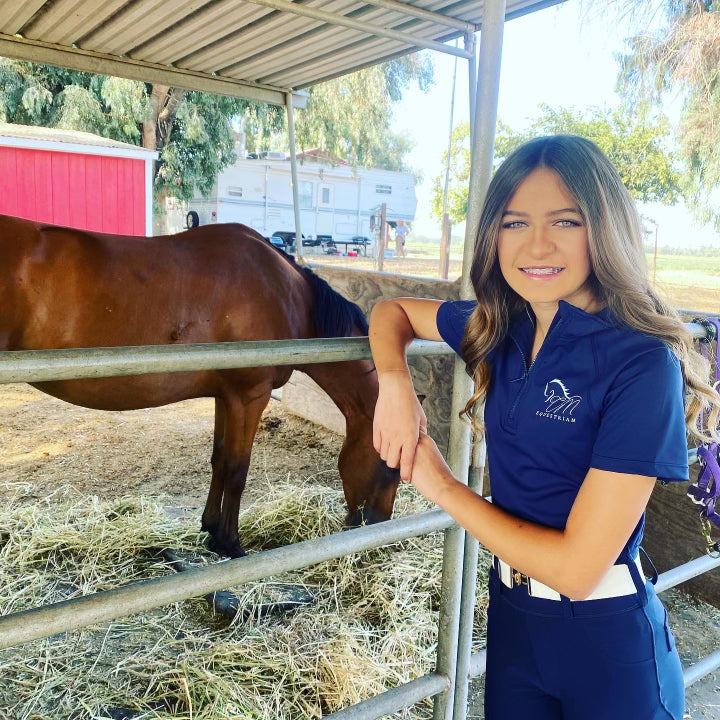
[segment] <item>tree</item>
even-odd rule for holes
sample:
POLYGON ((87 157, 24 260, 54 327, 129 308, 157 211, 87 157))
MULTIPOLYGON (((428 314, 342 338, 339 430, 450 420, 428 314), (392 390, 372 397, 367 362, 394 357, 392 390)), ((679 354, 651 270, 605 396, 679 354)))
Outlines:
MULTIPOLYGON (((236 134, 232 122, 242 120, 250 150, 264 148, 277 141, 287 148, 284 108, 227 97, 81 72, 0 58, 0 121, 86 131, 159 151, 154 180, 156 198, 170 195, 186 201, 199 191, 208 195, 219 172, 235 160, 236 134)), ((399 169, 410 146, 408 139, 390 132, 393 102, 399 101, 403 91, 414 79, 425 89, 432 81, 432 64, 427 55, 419 54, 374 67, 311 89, 307 110, 296 113, 298 144, 303 149, 322 147, 353 163, 399 169)))
MULTIPOLYGON (((447 211, 451 221, 455 223, 461 222, 467 217, 468 192, 471 162, 470 135, 470 123, 463 123, 454 128, 451 135, 450 152, 450 174, 448 190, 447 211)), ((434 179, 430 213, 442 221, 445 173, 434 179)), ((448 152, 444 151, 442 161, 444 167, 447 163, 448 152)))
POLYGON ((686 202, 700 221, 713 221, 720 232, 720 202, 717 191, 720 181, 720 6, 710 0, 635 0, 631 3, 621 1, 620 6, 629 14, 636 27, 651 27, 655 29, 637 31, 628 41, 629 51, 620 58, 619 89, 630 102, 659 104, 667 93, 679 94, 683 104, 683 112, 676 132, 680 157, 684 162, 685 168, 682 179, 686 202))
MULTIPOLYGON (((495 143, 495 159, 498 164, 521 144, 535 137, 556 134, 571 134, 583 136, 593 141, 606 153, 617 169, 626 187, 635 199, 644 202, 661 201, 671 205, 680 198, 680 179, 675 167, 674 157, 663 145, 671 130, 665 118, 651 118, 645 113, 634 116, 623 109, 613 111, 594 108, 583 113, 574 109, 553 109, 546 105, 540 105, 541 114, 526 131, 515 131, 499 119, 495 143)), ((448 212, 453 222, 463 221, 467 213, 467 193, 470 163, 469 123, 454 130, 451 147, 451 183, 448 195, 448 212)), ((436 177, 431 210, 436 217, 441 218, 444 175, 436 177)), ((443 159, 443 165, 448 157, 446 152, 443 159)))
MULTIPOLYGON (((234 135, 230 120, 251 105, 249 101, 197 92, 190 92, 160 84, 156 85, 0 58, 0 117, 2 121, 85 131, 159 151, 160 156, 155 169, 155 197, 168 194, 187 201, 198 190, 208 194, 218 172, 234 160, 234 135)), ((279 129, 282 117, 273 106, 257 105, 252 110, 268 127, 279 129)))
MULTIPOLYGON (((402 99, 403 91, 416 82, 424 92, 433 83, 433 67, 429 53, 417 53, 383 64, 364 69, 312 87, 309 91, 307 107, 295 113, 297 150, 307 150, 317 148, 327 151, 355 166, 376 167, 391 170, 407 170, 405 157, 414 144, 406 135, 393 133, 391 127, 392 115, 402 99)), ((243 120, 248 150, 271 149, 283 150, 288 148, 288 137, 285 124, 281 133, 268 133, 263 125, 250 118, 246 109, 243 120)))
POLYGON ((382 65, 377 65, 313 87, 305 110, 299 112, 296 131, 298 147, 304 150, 318 147, 339 156, 353 165, 368 167, 379 167, 390 170, 406 170, 405 157, 413 145, 407 136, 394 134, 390 127, 394 109, 401 100, 403 91, 415 81, 423 91, 432 84, 433 69, 429 54, 419 52, 382 65))

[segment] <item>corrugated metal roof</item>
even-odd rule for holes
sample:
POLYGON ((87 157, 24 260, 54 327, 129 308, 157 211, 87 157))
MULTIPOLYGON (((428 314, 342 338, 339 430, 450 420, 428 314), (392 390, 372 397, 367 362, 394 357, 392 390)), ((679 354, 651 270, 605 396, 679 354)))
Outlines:
MULTIPOLYGON (((481 28, 485 3, 477 0, 370 0, 252 0, 62 0, 0 1, 0 55, 119 76, 282 104, 289 92, 463 35, 465 30, 481 28)), ((565 0, 507 0, 506 18, 516 17, 565 0)))

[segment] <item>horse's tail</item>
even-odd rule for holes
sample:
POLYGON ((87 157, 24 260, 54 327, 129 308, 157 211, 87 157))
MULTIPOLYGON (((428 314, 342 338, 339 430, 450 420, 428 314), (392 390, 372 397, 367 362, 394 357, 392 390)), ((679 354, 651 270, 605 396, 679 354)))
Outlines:
POLYGON ((368 335, 368 323, 360 307, 345 298, 337 292, 323 279, 318 276, 307 267, 301 268, 312 289, 313 299, 312 321, 318 337, 341 337, 353 335, 355 330, 359 330, 362 335, 368 335))

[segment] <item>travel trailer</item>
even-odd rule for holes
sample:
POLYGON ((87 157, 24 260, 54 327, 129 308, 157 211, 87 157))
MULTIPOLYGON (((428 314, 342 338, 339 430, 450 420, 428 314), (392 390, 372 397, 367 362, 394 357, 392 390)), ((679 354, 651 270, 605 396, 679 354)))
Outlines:
MULTIPOLYGON (((386 203, 386 218, 392 226, 399 218, 412 224, 417 206, 414 177, 411 173, 352 167, 340 159, 320 151, 298 153, 298 184, 301 227, 304 238, 318 240, 345 243, 358 236, 372 238, 379 228, 381 206, 386 203)), ((249 154, 221 172, 209 197, 194 197, 188 204, 187 226, 227 222, 240 222, 251 227, 268 239, 278 232, 295 232, 290 160, 284 153, 269 152, 257 154, 249 154)))

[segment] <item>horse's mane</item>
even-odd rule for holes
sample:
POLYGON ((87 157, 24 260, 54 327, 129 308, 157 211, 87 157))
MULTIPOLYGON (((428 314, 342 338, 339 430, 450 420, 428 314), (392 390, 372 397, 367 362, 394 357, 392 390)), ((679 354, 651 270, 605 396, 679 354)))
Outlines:
POLYGON ((557 383, 559 384, 563 391, 565 395, 569 395, 569 391, 568 389, 561 380, 556 378, 556 379, 551 380, 548 384, 557 383))
POLYGON ((368 335, 368 324, 364 314, 359 306, 345 298, 336 291, 323 279, 318 276, 309 268, 298 265, 294 257, 271 245, 273 249, 277 252, 296 269, 304 275, 312 290, 313 299, 312 320, 315 331, 318 337, 343 337, 353 335, 353 331, 357 329, 364 335, 368 335))
POLYGON ((368 323, 361 309, 338 293, 323 279, 318 276, 309 268, 304 267, 300 268, 311 286, 313 294, 313 303, 312 318, 316 333, 320 337, 340 337, 352 335, 354 329, 360 330, 363 335, 368 335, 368 323))

